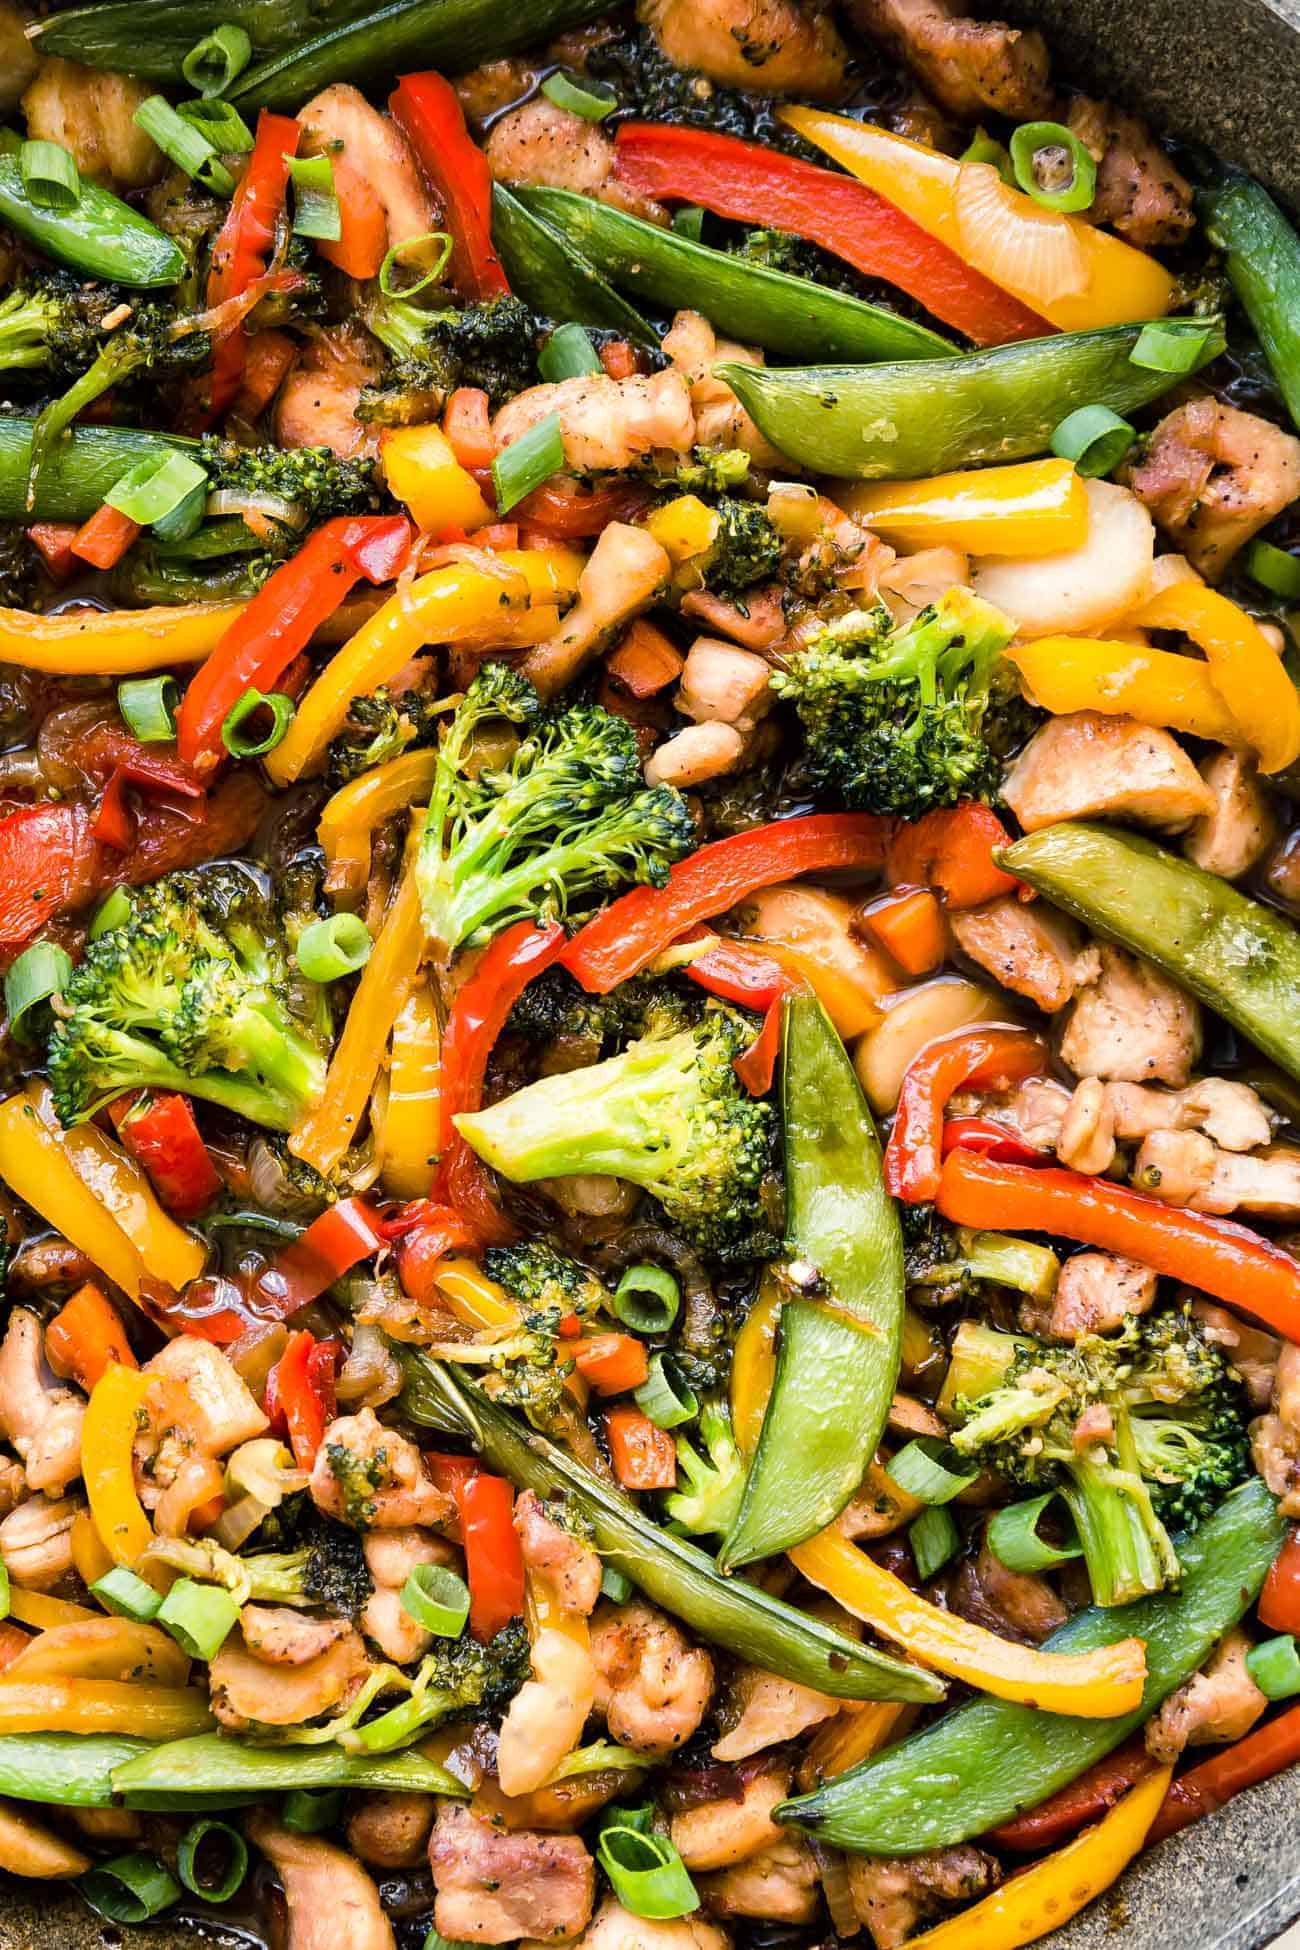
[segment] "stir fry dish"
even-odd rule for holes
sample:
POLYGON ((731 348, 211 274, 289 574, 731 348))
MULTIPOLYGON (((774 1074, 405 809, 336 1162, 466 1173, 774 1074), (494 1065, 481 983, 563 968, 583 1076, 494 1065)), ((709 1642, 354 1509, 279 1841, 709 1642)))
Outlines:
POLYGON ((594 0, 109 0, 27 13, 0 1, 0 1736, 0 1869, 73 1888, 98 1917, 292 1950, 1020 1950, 1078 1914, 1142 1853, 1300 1757, 1300 236, 1265 186, 1070 84, 1038 31, 962 15, 955 0, 637 0, 635 15, 594 0))

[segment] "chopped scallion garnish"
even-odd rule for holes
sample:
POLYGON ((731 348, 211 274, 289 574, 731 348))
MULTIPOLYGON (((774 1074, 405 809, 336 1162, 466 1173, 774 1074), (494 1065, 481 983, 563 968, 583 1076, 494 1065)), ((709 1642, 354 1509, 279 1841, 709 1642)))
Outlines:
POLYGON ((252 55, 252 42, 246 31, 235 23, 226 22, 220 25, 198 42, 183 59, 182 74, 187 83, 206 99, 221 95, 248 64, 252 55))
POLYGON ((295 234, 325 241, 338 241, 342 233, 341 211, 335 185, 331 159, 326 155, 288 158, 289 173, 294 187, 294 213, 292 227, 295 234))
POLYGON ((67 149, 49 140, 35 139, 22 142, 19 152, 19 167, 26 193, 33 204, 63 214, 77 207, 82 195, 80 175, 75 159, 67 149))
POLYGON ((1135 429, 1105 405, 1096 404, 1077 409, 1058 424, 1052 434, 1050 444, 1053 453, 1074 463, 1076 471, 1081 478, 1097 478, 1110 473, 1126 457, 1136 438, 1135 429))
POLYGON ((561 470, 564 464, 564 449, 559 414, 554 411, 540 420, 496 456, 491 466, 498 513, 503 515, 561 470))
POLYGON ((1060 123, 1043 121, 1023 124, 1011 134, 1009 154, 1014 177, 1019 187, 1044 209, 1059 213, 1072 213, 1088 209, 1095 195, 1097 164, 1089 151, 1072 131, 1060 123))
POLYGON ((128 727, 137 738, 146 743, 169 741, 176 736, 176 710, 179 699, 179 690, 175 679, 169 675, 123 680, 117 687, 118 708, 128 727))
POLYGON ((227 715, 221 727, 221 737, 225 749, 236 758, 260 757, 275 748, 283 739, 293 718, 295 709, 292 699, 281 693, 264 694, 251 687, 246 690, 227 715), (262 734, 252 731, 245 733, 241 727, 264 710, 271 714, 270 727, 262 734))
POLYGON ((563 70, 556 70, 542 81, 541 90, 555 105, 591 122, 601 122, 619 106, 619 97, 614 90, 587 77, 580 79, 563 70))
POLYGON ((163 96, 155 95, 146 99, 134 113, 134 123, 152 139, 160 150, 187 175, 218 194, 231 195, 236 184, 209 136, 192 121, 183 118, 163 96))

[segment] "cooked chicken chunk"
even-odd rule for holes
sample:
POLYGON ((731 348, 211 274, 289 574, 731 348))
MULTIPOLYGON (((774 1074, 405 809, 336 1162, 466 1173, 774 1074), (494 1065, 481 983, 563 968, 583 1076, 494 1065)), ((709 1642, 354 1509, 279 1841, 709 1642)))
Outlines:
POLYGON ((534 1491, 525 1491, 517 1498, 513 1525, 519 1537, 526 1569, 549 1583, 562 1610, 585 1617, 592 1613, 600 1593, 602 1569, 598 1554, 551 1519, 534 1491))
POLYGON ((771 708, 770 667, 762 657, 717 639, 702 636, 696 638, 687 654, 675 702, 680 713, 698 723, 719 722, 745 733, 771 708))
POLYGON ((836 1528, 852 1542, 888 1535, 915 1515, 915 1503, 895 1485, 880 1462, 872 1460, 856 1492, 836 1521, 836 1528))
POLYGON ((295 1726, 337 1710, 355 1691, 369 1667, 361 1636, 349 1626, 341 1638, 301 1665, 271 1664, 253 1655, 237 1628, 210 1662, 209 1677, 212 1711, 222 1725, 239 1732, 258 1725, 295 1726))
POLYGON ((1071 1099, 1071 1092, 1054 1078, 1030 1078, 1009 1093, 975 1094, 955 1097, 949 1114, 986 1114, 1015 1132, 1032 1150, 1049 1151, 1056 1148, 1071 1099))
POLYGON ((711 629, 750 650, 761 651, 772 647, 786 634, 787 624, 783 604, 783 592, 778 585, 764 586, 758 589, 746 591, 743 606, 704 590, 691 591, 682 599, 682 615, 704 623, 711 629))
POLYGON ((1240 879, 1263 857, 1277 836, 1277 822, 1255 767, 1243 754, 1220 749, 1201 761, 1199 769, 1216 802, 1212 813, 1192 823, 1182 849, 1193 862, 1205 870, 1228 880, 1240 879))
POLYGON ((1157 425, 1142 461, 1131 470, 1130 485, 1160 525, 1204 577, 1217 581, 1239 549, 1262 527, 1300 495, 1300 440, 1260 417, 1206 396, 1177 407, 1157 425))
POLYGON ((29 138, 49 140, 70 151, 83 178, 123 190, 143 189, 163 174, 164 158, 154 142, 134 121, 135 112, 154 91, 149 83, 126 74, 81 65, 58 57, 44 59, 21 99, 29 138))
POLYGON ((410 1868, 422 1864, 438 1806, 432 1795, 415 1792, 367 1792, 349 1816, 346 1826, 347 1843, 354 1854, 372 1866, 385 1869, 410 1868))
POLYGON ((1140 119, 1113 104, 1078 95, 1071 100, 1067 124, 1098 164, 1094 198, 1086 214, 1096 222, 1108 225, 1141 250, 1182 244, 1194 225, 1193 190, 1140 119))
POLYGON ((1114 1082, 1104 1087, 1116 1137, 1123 1142, 1135 1142, 1160 1129, 1196 1129, 1204 1132, 1218 1147, 1235 1153, 1253 1150, 1271 1142, 1275 1119, 1257 1092, 1248 1085, 1222 1078, 1203 1077, 1179 1091, 1167 1091, 1134 1083, 1114 1082))
POLYGON ((1147 1750, 1159 1764, 1165 1765, 1177 1760, 1186 1746, 1230 1743, 1244 1736, 1264 1712, 1268 1701, 1250 1675, 1245 1662, 1251 1641, 1236 1627, 1222 1639, 1204 1668, 1166 1700, 1144 1730, 1147 1750))
POLYGON ((1061 1269, 1050 1312, 1050 1333, 1054 1339, 1073 1342, 1085 1334, 1107 1333, 1121 1326, 1127 1316, 1146 1313, 1155 1301, 1158 1275, 1133 1260, 1103 1252, 1080 1252, 1067 1257, 1061 1269))
POLYGON ((746 750, 745 738, 734 726, 713 722, 689 725, 658 746, 645 767, 645 782, 651 786, 666 784, 685 791, 739 768, 746 750))
POLYGON ((841 1702, 810 1688, 748 1665, 740 1667, 728 1685, 724 1721, 733 1720, 726 1732, 712 1747, 713 1758, 724 1763, 740 1761, 766 1748, 795 1738, 839 1713, 841 1702))
POLYGON ((274 410, 275 435, 280 445, 291 448, 325 445, 342 458, 371 457, 378 452, 378 433, 355 418, 362 387, 378 378, 383 364, 372 343, 366 345, 360 332, 335 326, 308 339, 298 362, 280 387, 274 410))
POLYGON ((850 1887, 858 1915, 867 1926, 877 1950, 898 1950, 921 1919, 946 1905, 969 1901, 995 1888, 1001 1874, 993 1857, 968 1844, 899 1859, 863 1855, 846 1857, 850 1887))
POLYGON ((1200 1006, 1151 965, 1115 947, 1103 944, 1097 952, 1097 973, 1080 988, 1060 1045, 1061 1058, 1077 1076, 1140 1082, 1155 1081, 1185 1086, 1202 1045, 1200 1006))
POLYGON ((655 452, 685 455, 695 442, 696 432, 687 383, 676 369, 667 369, 648 377, 637 375, 619 381, 597 373, 531 387, 513 397, 495 416, 492 433, 498 450, 508 446, 551 413, 558 413, 567 465, 578 473, 625 470, 655 452))
POLYGON ((757 1918, 769 1923, 794 1925, 811 1923, 818 1913, 820 1880, 817 1863, 808 1844, 787 1833, 739 1864, 703 1878, 699 1885, 705 1907, 713 1916, 757 1918))
POLYGON ((492 127, 483 146, 494 178, 510 186, 529 185, 552 187, 587 195, 660 225, 668 223, 667 213, 660 204, 630 189, 613 175, 615 144, 598 123, 592 123, 538 94, 500 117, 492 127))
POLYGON ((648 530, 621 522, 609 522, 602 531, 578 579, 578 598, 555 634, 529 652, 521 664, 525 674, 547 698, 562 690, 585 664, 610 642, 624 623, 650 604, 671 573, 671 560, 648 530))
POLYGON ((1175 829, 1214 812, 1214 796, 1187 755, 1168 732, 1122 717, 1083 712, 1052 718, 1033 737, 1007 770, 1002 796, 1028 833, 1063 820, 1097 816, 1124 819, 1158 828, 1175 829))
POLYGON ((221 1349, 194 1336, 180 1335, 171 1341, 145 1364, 148 1373, 163 1375, 184 1386, 186 1401, 185 1423, 193 1432, 203 1455, 223 1457, 241 1443, 265 1434, 270 1425, 245 1383, 221 1349))
POLYGON ((382 1909, 375 1884, 345 1851, 316 1837, 293 1834, 278 1825, 270 1814, 260 1809, 247 1814, 243 1824, 249 1839, 267 1856, 283 1884, 288 1912, 288 1950, 363 1950, 396 1950, 392 1927, 382 1909))
POLYGON ((459 1804, 443 1801, 440 1805, 428 1851, 436 1894, 434 1922, 443 1937, 485 1944, 513 1943, 519 1936, 547 1939, 569 1938, 584 1928, 591 1916, 594 1894, 594 1863, 582 1841, 574 1836, 500 1831, 459 1804))
POLYGON ((952 115, 973 121, 990 111, 1020 121, 1051 114, 1054 98, 1049 82, 1049 54, 1038 31, 1023 32, 1002 22, 967 19, 953 0, 849 0, 848 11, 851 22, 903 61, 933 98, 952 115))
POLYGON ((699 311, 679 311, 663 341, 663 351, 688 382, 692 409, 696 417, 696 443, 709 447, 738 447, 747 452, 758 466, 769 468, 783 463, 780 454, 766 439, 730 387, 714 373, 714 367, 722 361, 761 366, 765 358, 760 350, 718 338, 711 323, 699 311))
POLYGON ((638 0, 637 17, 650 28, 673 66, 696 70, 725 86, 769 95, 792 93, 805 100, 841 100, 846 92, 845 69, 849 54, 822 0, 729 0, 638 0))
POLYGON ((997 1559, 984 1540, 976 1558, 963 1563, 952 1580, 950 1602, 953 1610, 968 1620, 1022 1644, 1039 1644, 1064 1623, 1069 1613, 1048 1582, 1037 1574, 1012 1572, 997 1559))
POLYGON ((953 912, 948 918, 958 945, 967 956, 994 977, 1001 986, 1028 998, 1047 1014, 1057 1012, 1072 999, 1076 987, 1075 964, 1079 949, 1079 935, 1073 924, 1040 902, 1027 904, 1011 894, 980 907, 953 912))
MULTIPOLYGON (((571 1950, 730 1950, 730 1939, 725 1931, 697 1916, 671 1921, 651 1921, 629 1913, 610 1895, 605 1900, 592 1922, 571 1950)), ((520 1950, 539 1950, 539 1946, 529 1945, 520 1950)))
POLYGON ((1222 1216, 1242 1210, 1274 1218, 1293 1219, 1300 1216, 1300 1149, 1275 1145, 1260 1153, 1233 1154, 1222 1151, 1201 1133, 1157 1131, 1143 1141, 1133 1163, 1132 1180, 1139 1188, 1168 1203, 1222 1216))
POLYGON ((422 1457, 413 1442, 380 1424, 370 1408, 357 1415, 335 1419, 327 1428, 310 1479, 311 1496, 322 1512, 360 1529, 399 1529, 440 1522, 452 1512, 452 1501, 425 1473, 422 1457))
MULTIPOLYGON (((1272 1493, 1280 1499, 1279 1507, 1283 1516, 1300 1517, 1300 1345, 1284 1339, 1278 1354, 1272 1381, 1272 1410, 1250 1425, 1254 1465, 1272 1493)), ((5 1527, 0 1526, 0 1539, 5 1527)))
POLYGON ((347 190, 349 178, 357 179, 382 205, 389 247, 426 235, 435 227, 435 208, 403 133, 390 118, 373 107, 355 86, 339 81, 319 92, 298 111, 296 118, 304 130, 300 152, 307 156, 330 155, 340 195, 347 190))
POLYGON ((742 1781, 738 1798, 725 1797, 700 1803, 673 1815, 671 1822, 671 1838, 688 1870, 720 1870, 747 1859, 780 1838, 781 1831, 772 1819, 772 1810, 787 1796, 790 1784, 790 1766, 773 1763, 742 1781))
POLYGON ((256 1658, 274 1665, 301 1666, 316 1658, 349 1634, 351 1629, 345 1619, 311 1616, 291 1606, 247 1604, 240 1613, 240 1624, 246 1646, 256 1658))
POLYGON ((27 1309, 13 1308, 0 1350, 0 1432, 11 1442, 24 1462, 27 1486, 33 1490, 60 1493, 81 1474, 81 1439, 86 1403, 78 1391, 64 1386, 48 1386, 43 1361, 43 1335, 39 1318, 27 1309))
POLYGON ((409 1574, 417 1565, 432 1563, 455 1566, 460 1560, 453 1546, 421 1529, 412 1527, 368 1532, 363 1548, 375 1586, 360 1616, 361 1629, 387 1659, 398 1665, 409 1665, 423 1656, 431 1646, 432 1636, 402 1605, 400 1592, 409 1574))
POLYGON ((0 1557, 12 1581, 25 1589, 47 1591, 72 1569, 71 1529, 83 1505, 71 1498, 53 1499, 41 1493, 16 1506, 0 1523, 0 1557))
POLYGON ((0 114, 8 116, 17 105, 22 94, 37 72, 40 58, 26 36, 24 15, 12 0, 0 0, 0 114))
POLYGON ((597 1671, 596 1709, 605 1716, 611 1738, 641 1752, 664 1756, 683 1745, 698 1728, 713 1691, 713 1664, 708 1652, 690 1645, 677 1625, 650 1605, 637 1601, 621 1606, 601 1605, 593 1618, 591 1648, 597 1671))
MULTIPOLYGON (((1251 1406, 1257 1409, 1267 1407, 1272 1400, 1281 1349, 1288 1344, 1210 1301, 1199 1298, 1192 1303, 1192 1312, 1201 1325, 1207 1340, 1221 1349, 1241 1377, 1251 1406)), ((1296 1397, 1296 1409, 1300 1413, 1300 1397, 1296 1397)))

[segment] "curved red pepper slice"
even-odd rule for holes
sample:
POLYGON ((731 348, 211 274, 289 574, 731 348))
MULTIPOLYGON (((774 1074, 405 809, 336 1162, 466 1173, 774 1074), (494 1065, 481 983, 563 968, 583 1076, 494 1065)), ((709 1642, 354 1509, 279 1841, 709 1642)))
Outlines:
POLYGON ((486 157, 469 135, 456 91, 442 75, 428 71, 401 77, 389 101, 389 111, 402 130, 443 203, 446 224, 453 241, 451 266, 453 281, 461 292, 479 300, 509 293, 510 287, 491 240, 491 173, 486 157))
POLYGON ((688 964, 684 972, 694 981, 715 996, 757 1011, 767 1012, 786 993, 803 985, 772 957, 743 941, 721 939, 688 964))
POLYGON ((460 1522, 470 1597, 469 1630, 481 1642, 486 1642, 523 1611, 525 1592, 524 1563, 520 1541, 514 1527, 514 1490, 505 1479, 474 1470, 455 1481, 454 1492, 460 1522))
POLYGON ((352 1196, 330 1207, 309 1225, 304 1233, 278 1256, 273 1266, 261 1275, 251 1302, 258 1319, 288 1318, 315 1299, 352 1267, 380 1251, 386 1243, 379 1230, 378 1217, 362 1199, 352 1196))
POLYGON ((944 1120, 942 1148, 945 1158, 951 1150, 966 1150, 1003 1162, 1031 1165, 1049 1162, 1049 1154, 1029 1145, 1015 1131, 991 1118, 973 1116, 944 1120))
POLYGON ((163 1204, 178 1218, 191 1219, 210 1205, 223 1186, 199 1131, 189 1098, 178 1093, 135 1091, 117 1099, 107 1108, 122 1146, 147 1172, 163 1204))
POLYGON ((1173 1781, 1148 1837, 1149 1846, 1223 1806, 1238 1793, 1275 1775, 1300 1759, 1300 1705, 1289 1710, 1173 1781))
MULTIPOLYGON (((286 200, 290 158, 296 154, 302 126, 294 119, 263 110, 258 119, 252 152, 213 248, 206 297, 208 309, 242 295, 265 270, 275 239, 276 226, 286 200)), ((239 392, 245 366, 246 340, 242 331, 234 331, 220 339, 214 348, 208 383, 207 411, 200 417, 208 421, 224 412, 239 392)))
POLYGON ((336 1406, 334 1382, 336 1357, 341 1348, 336 1340, 319 1342, 306 1330, 291 1333, 282 1356, 268 1378, 262 1407, 274 1430, 286 1434, 298 1468, 311 1469, 329 1423, 334 1418, 336 1406))
POLYGON ((932 1202, 938 1192, 944 1145, 944 1110, 951 1097, 964 1085, 1018 1082, 1047 1068, 1047 1051, 1041 1040, 1022 1029, 995 1026, 962 1029, 928 1043, 914 1058, 904 1077, 897 1110, 884 1157, 885 1185, 891 1196, 909 1203, 932 1202))

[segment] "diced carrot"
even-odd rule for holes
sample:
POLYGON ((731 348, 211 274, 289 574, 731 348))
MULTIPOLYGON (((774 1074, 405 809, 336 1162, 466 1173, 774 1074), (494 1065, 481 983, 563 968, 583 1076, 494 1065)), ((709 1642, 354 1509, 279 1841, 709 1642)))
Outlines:
POLYGON ((980 802, 966 801, 953 808, 935 810, 914 822, 900 823, 889 840, 885 874, 893 887, 923 885, 935 890, 949 909, 965 909, 1016 891, 1020 883, 997 867, 992 852, 1010 844, 1010 835, 996 814, 980 802))
POLYGON ((662 630, 643 618, 638 618, 628 628, 618 646, 606 660, 608 674, 634 697, 640 699, 654 695, 678 679, 684 666, 683 657, 662 630))
POLYGON ((71 547, 78 531, 76 523, 54 522, 36 522, 27 528, 27 535, 42 557, 51 575, 61 580, 71 573, 77 565, 71 547))
POLYGON ((632 346, 626 339, 616 339, 606 342, 599 350, 598 354, 606 376, 616 380, 622 380, 633 376, 637 372, 636 355, 632 346))
POLYGON ((117 1311, 95 1283, 86 1282, 68 1300, 46 1329, 45 1352, 52 1368, 61 1376, 72 1377, 88 1394, 111 1364, 134 1368, 139 1366, 117 1311))
POLYGON ((384 207, 377 190, 363 173, 343 157, 333 159, 334 184, 340 212, 340 237, 336 240, 315 240, 320 255, 350 276, 359 279, 368 279, 378 275, 388 248, 387 222, 384 207))
POLYGON ((943 912, 934 894, 927 888, 903 888, 872 903, 860 914, 860 924, 907 974, 920 976, 940 966, 945 958, 947 941, 943 912))
POLYGON ((575 1354, 575 1367, 598 1393, 610 1395, 626 1392, 638 1387, 648 1378, 648 1360, 643 1342, 630 1335, 615 1333, 594 1335, 580 1343, 575 1354))
POLYGON ((621 1407, 608 1412, 605 1418, 606 1435, 616 1479, 623 1488, 631 1490, 672 1489, 676 1484, 677 1476, 675 1444, 670 1434, 659 1428, 637 1408, 621 1407))
POLYGON ((459 463, 469 470, 490 467, 495 453, 495 446, 492 434, 488 394, 483 389, 463 387, 452 392, 444 409, 443 430, 459 463))
POLYGON ((234 402, 234 411, 245 420, 256 420, 270 403, 297 357, 297 344, 286 332, 267 328, 248 338, 241 388, 234 402))
POLYGON ((78 529, 70 545, 71 553, 94 567, 105 570, 115 566, 142 531, 140 526, 118 510, 104 504, 78 529))

